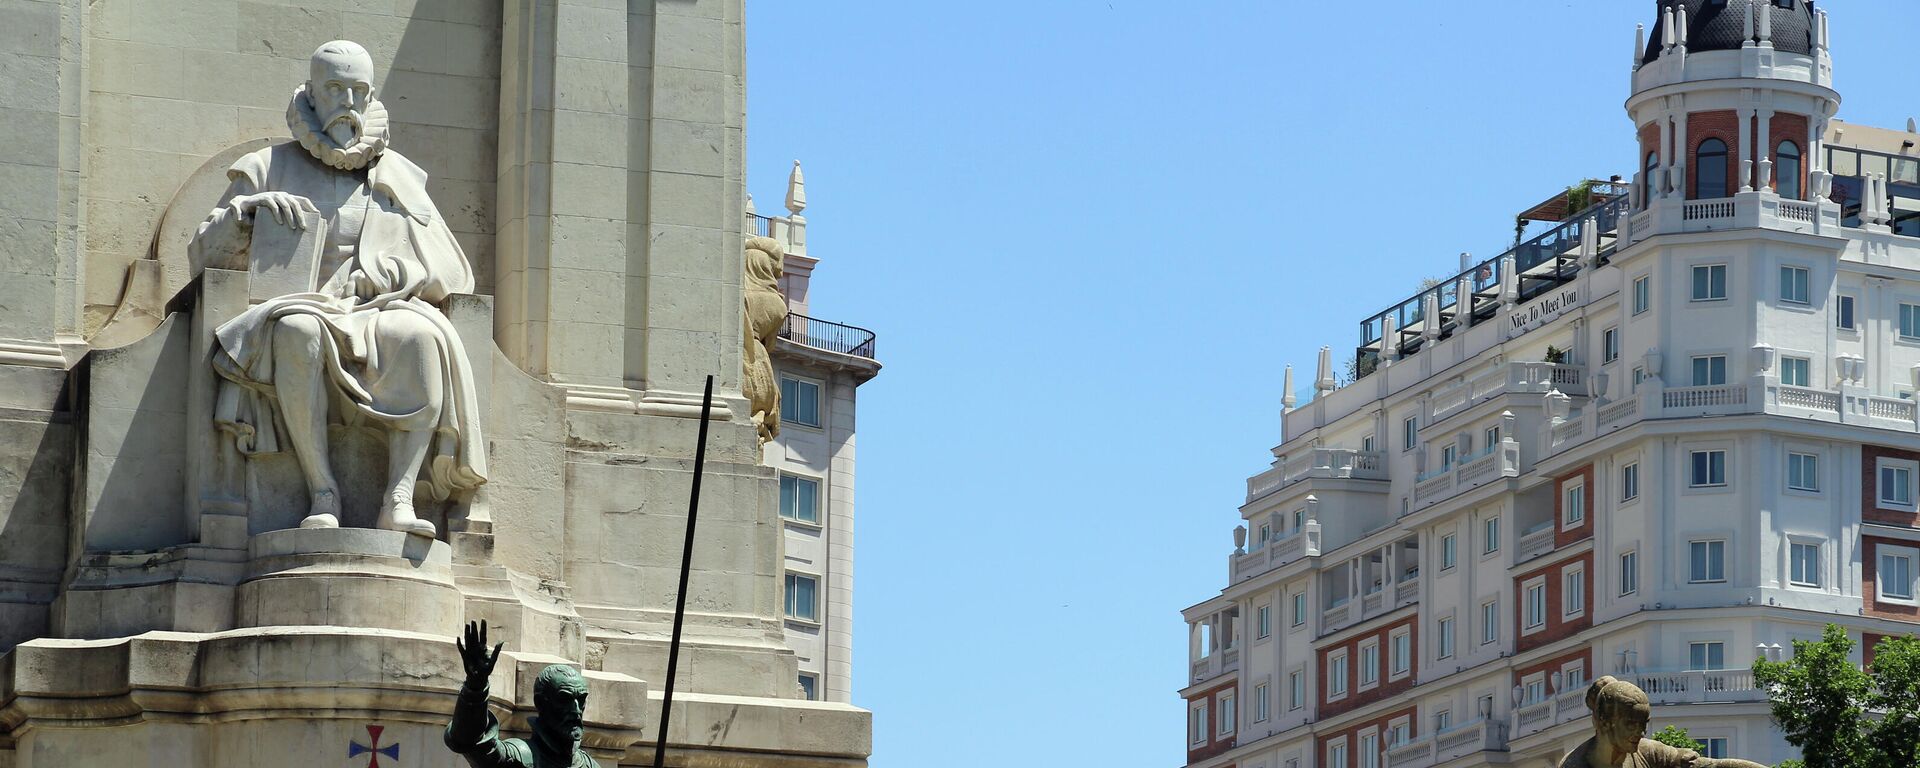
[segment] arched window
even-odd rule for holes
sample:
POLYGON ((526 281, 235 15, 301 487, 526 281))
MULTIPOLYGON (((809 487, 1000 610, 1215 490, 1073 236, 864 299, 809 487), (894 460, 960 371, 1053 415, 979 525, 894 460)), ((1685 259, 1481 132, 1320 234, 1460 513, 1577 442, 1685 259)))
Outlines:
POLYGON ((1717 138, 1711 138, 1699 143, 1695 173, 1696 182, 1694 199, 1714 199, 1727 197, 1728 161, 1728 152, 1726 144, 1717 138))
POLYGON ((1643 208, 1649 207, 1657 189, 1655 178, 1660 166, 1659 154, 1655 152, 1649 152, 1646 157, 1645 165, 1641 180, 1641 203, 1643 208))
POLYGON ((1775 158, 1775 172, 1778 194, 1789 199, 1798 199, 1802 198, 1801 181, 1801 168, 1802 162, 1800 150, 1796 143, 1790 140, 1781 142, 1777 148, 1775 158))

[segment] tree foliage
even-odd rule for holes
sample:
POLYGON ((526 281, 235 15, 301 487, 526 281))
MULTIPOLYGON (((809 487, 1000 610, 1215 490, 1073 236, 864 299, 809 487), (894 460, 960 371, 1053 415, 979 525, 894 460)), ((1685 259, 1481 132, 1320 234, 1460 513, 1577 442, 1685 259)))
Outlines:
POLYGON ((1873 649, 1872 664, 1866 670, 1849 661, 1854 645, 1844 628, 1828 623, 1820 641, 1794 641, 1794 656, 1788 661, 1756 661, 1753 667, 1755 683, 1770 693, 1773 718, 1789 743, 1801 749, 1803 760, 1783 763, 1782 768, 1910 768, 1920 764, 1920 641, 1911 636, 1883 638, 1873 649))
POLYGON ((1705 750, 1706 746, 1702 743, 1695 741, 1691 738, 1688 730, 1675 725, 1670 724, 1648 737, 1653 740, 1680 749, 1691 749, 1697 752, 1705 750))

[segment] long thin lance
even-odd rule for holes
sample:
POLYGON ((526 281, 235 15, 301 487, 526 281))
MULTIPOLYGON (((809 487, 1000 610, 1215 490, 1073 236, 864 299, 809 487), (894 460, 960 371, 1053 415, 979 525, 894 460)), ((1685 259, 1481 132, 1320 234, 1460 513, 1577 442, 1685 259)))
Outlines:
POLYGON ((690 501, 688 505, 686 530, 666 676, 659 727, 655 739, 654 768, 663 768, 678 660, 681 644, 695 536, 697 516, 707 443, 709 414, 712 407, 714 377, 710 375, 706 378, 699 423, 690 501))

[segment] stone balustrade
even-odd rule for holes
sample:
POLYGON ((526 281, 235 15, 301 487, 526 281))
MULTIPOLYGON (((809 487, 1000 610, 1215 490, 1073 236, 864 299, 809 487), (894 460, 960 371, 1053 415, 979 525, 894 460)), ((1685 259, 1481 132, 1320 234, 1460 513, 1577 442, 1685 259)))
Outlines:
POLYGON ((1727 669, 1720 670, 1642 671, 1620 676, 1643 689, 1653 704, 1720 703, 1759 702, 1768 700, 1767 692, 1755 684, 1751 669, 1727 669))
POLYGON ((1328 478, 1386 480, 1385 460, 1381 453, 1346 449, 1315 448, 1297 457, 1282 457, 1269 470, 1249 478, 1246 501, 1250 503, 1288 486, 1310 478, 1328 478))
POLYGON ((1486 447, 1481 453, 1419 479, 1415 484, 1410 512, 1450 498, 1455 495, 1497 479, 1518 476, 1520 471, 1519 444, 1510 438, 1486 447))
MULTIPOLYGON (((1548 429, 1546 454, 1553 455, 1641 420, 1709 415, 1777 414, 1800 419, 1860 425, 1912 433, 1920 432, 1920 404, 1909 398, 1885 395, 1845 383, 1831 389, 1780 384, 1769 372, 1743 382, 1709 386, 1662 388, 1652 379, 1639 392, 1619 399, 1595 403, 1548 429)), ((1423 503, 1422 485, 1415 485, 1415 503, 1423 503)))
POLYGON ((1426 768, 1455 760, 1467 755, 1483 751, 1500 751, 1505 749, 1507 740, 1507 724, 1503 721, 1481 719, 1462 724, 1442 731, 1413 739, 1406 743, 1391 747, 1387 751, 1386 768, 1426 768))

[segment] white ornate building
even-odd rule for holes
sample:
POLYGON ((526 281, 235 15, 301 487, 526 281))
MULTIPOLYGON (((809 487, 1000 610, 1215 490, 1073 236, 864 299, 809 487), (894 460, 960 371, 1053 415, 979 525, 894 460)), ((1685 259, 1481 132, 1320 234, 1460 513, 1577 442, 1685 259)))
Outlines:
POLYGON ((784 528, 785 588, 783 596, 786 638, 799 663, 799 682, 808 699, 847 703, 851 701, 855 435, 857 387, 879 374, 873 331, 811 316, 810 279, 820 260, 808 254, 805 186, 797 160, 787 185, 786 216, 764 217, 754 212, 749 201, 749 231, 781 240, 787 249, 781 288, 788 300, 789 316, 773 351, 781 388, 782 432, 765 450, 764 461, 780 472, 780 514, 784 528))
POLYGON ((1191 629, 1186 738, 1192 768, 1358 768, 1486 765, 1551 766, 1589 735, 1584 683, 1608 673, 1638 683, 1655 701, 1653 728, 1677 723, 1716 753, 1773 763, 1796 755, 1775 730, 1748 668, 1757 655, 1781 656, 1834 621, 1865 642, 1913 630, 1920 617, 1920 409, 1920 135, 1840 123, 1824 13, 1805 0, 1659 0, 1655 24, 1636 43, 1628 108, 1640 146, 1632 183, 1597 183, 1588 202, 1557 198, 1529 213, 1559 223, 1550 231, 1364 320, 1349 382, 1323 347, 1312 402, 1295 409, 1290 372, 1283 439, 1268 470, 1250 478, 1222 591, 1182 612, 1191 629))

